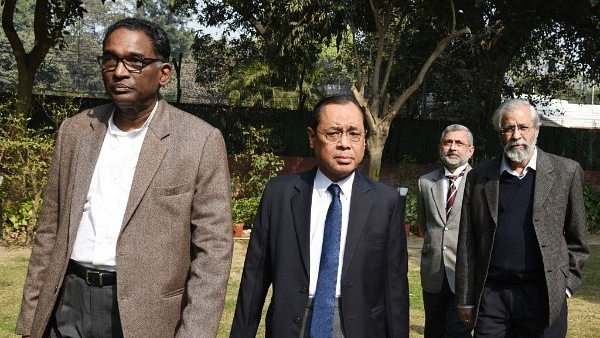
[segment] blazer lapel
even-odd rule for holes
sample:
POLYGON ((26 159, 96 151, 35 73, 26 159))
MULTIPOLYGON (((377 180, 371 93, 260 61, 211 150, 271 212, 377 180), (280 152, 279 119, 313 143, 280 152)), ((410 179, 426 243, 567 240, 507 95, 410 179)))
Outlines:
POLYGON ((547 199, 554 184, 555 178, 553 174, 554 168, 551 162, 547 158, 546 154, 538 148, 537 152, 538 152, 536 173, 535 182, 534 196, 533 219, 537 219, 536 214, 540 212, 545 213, 544 204, 547 199))
POLYGON ((122 224, 121 231, 127 226, 133 214, 147 190, 168 149, 168 145, 167 138, 170 133, 170 124, 169 111, 165 100, 159 101, 157 109, 151 121, 140 152, 131 188, 129 197, 122 224))
POLYGON ((356 171, 355 174, 352 190, 352 195, 350 203, 350 210, 343 261, 342 276, 344 276, 347 270, 351 266, 351 262, 357 246, 364 231, 364 229, 371 206, 376 202, 370 191, 372 188, 372 184, 364 178, 360 172, 356 171))
POLYGON ((438 169, 437 175, 434 179, 434 183, 431 187, 430 193, 433 198, 434 203, 438 212, 438 216, 441 221, 445 223, 446 221, 446 216, 445 209, 447 192, 445 192, 443 179, 444 179, 444 169, 438 169))
POLYGON ((445 223, 457 222, 456 223, 457 225, 460 221, 459 219, 455 219, 458 217, 458 212, 462 206, 462 202, 464 193, 464 189, 462 189, 466 183, 466 175, 472 168, 469 164, 465 169, 465 176, 461 179, 455 198, 454 205, 459 206, 457 207, 452 209, 448 218, 445 223))
POLYGON ((498 217, 498 207, 499 185, 500 174, 499 169, 503 154, 495 159, 492 165, 488 166, 487 172, 483 173, 483 177, 488 180, 484 184, 484 191, 487 201, 488 209, 492 218, 494 222, 494 227, 498 226, 497 225, 498 217))
POLYGON ((69 219, 69 248, 71 248, 76 237, 90 185, 96 164, 107 130, 107 124, 114 107, 113 105, 104 105, 89 113, 98 117, 92 119, 89 125, 83 133, 79 140, 78 148, 75 163, 75 177, 73 181, 73 196, 71 200, 69 219))
POLYGON ((309 276, 310 266, 310 221, 312 198, 312 194, 317 167, 313 168, 315 169, 301 175, 300 179, 295 185, 297 193, 292 196, 290 200, 292 213, 292 217, 297 239, 297 243, 306 275, 309 276))

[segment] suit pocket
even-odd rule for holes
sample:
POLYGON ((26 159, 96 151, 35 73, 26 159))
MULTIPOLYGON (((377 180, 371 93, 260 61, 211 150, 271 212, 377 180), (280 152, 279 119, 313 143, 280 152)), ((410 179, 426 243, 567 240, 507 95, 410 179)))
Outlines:
POLYGON ((193 184, 191 183, 184 183, 179 185, 173 186, 163 186, 155 187, 154 190, 154 194, 159 197, 164 196, 173 196, 183 194, 189 191, 193 188, 193 184))

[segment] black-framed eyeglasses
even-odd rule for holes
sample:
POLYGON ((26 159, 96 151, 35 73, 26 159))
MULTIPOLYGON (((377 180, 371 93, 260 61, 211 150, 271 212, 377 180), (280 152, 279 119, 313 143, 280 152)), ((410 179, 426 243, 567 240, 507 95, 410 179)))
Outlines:
POLYGON ((352 130, 348 131, 337 130, 337 131, 318 132, 321 134, 325 137, 326 140, 332 143, 338 142, 341 138, 343 134, 346 134, 350 140, 350 141, 355 143, 360 142, 363 136, 363 133, 356 131, 352 130))
POLYGON ((119 62, 122 62, 124 66, 129 72, 140 73, 143 68, 155 62, 164 62, 163 60, 154 58, 144 58, 136 56, 128 56, 120 58, 116 57, 112 55, 105 55, 101 56, 97 56, 97 60, 103 71, 114 71, 117 67, 119 62))

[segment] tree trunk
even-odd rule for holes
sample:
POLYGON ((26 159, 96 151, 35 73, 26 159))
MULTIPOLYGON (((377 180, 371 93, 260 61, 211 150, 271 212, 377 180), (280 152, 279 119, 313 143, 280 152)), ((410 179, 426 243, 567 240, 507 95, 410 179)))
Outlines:
POLYGON ((16 0, 3 0, 4 7, 2 10, 2 28, 10 44, 17 66, 18 71, 17 106, 17 113, 30 118, 32 102, 33 85, 36 72, 51 48, 62 36, 62 31, 73 16, 83 16, 78 11, 81 7, 80 5, 74 6, 70 6, 64 11, 60 13, 62 17, 57 19, 61 24, 53 27, 49 30, 48 22, 52 20, 48 18, 48 13, 51 8, 48 0, 36 0, 33 27, 35 38, 35 43, 32 49, 27 53, 25 47, 18 34, 15 28, 14 21, 14 15, 16 8, 16 0))
POLYGON ((18 72, 19 78, 17 90, 16 112, 26 117, 31 118, 31 114, 32 110, 31 110, 33 99, 32 95, 35 75, 37 68, 33 69, 27 68, 21 69, 20 67, 18 72))
POLYGON ((389 124, 387 125, 380 124, 377 129, 371 129, 369 132, 369 136, 367 140, 368 160, 368 171, 369 176, 376 180, 379 180, 381 167, 382 157, 383 150, 388 136, 389 124))

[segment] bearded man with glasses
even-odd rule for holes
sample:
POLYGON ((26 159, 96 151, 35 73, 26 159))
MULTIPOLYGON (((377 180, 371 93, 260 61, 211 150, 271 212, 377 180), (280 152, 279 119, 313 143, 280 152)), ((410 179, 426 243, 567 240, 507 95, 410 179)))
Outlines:
POLYGON ((112 102, 82 112, 64 121, 59 130, 39 225, 32 253, 16 332, 25 337, 82 337, 115 338, 216 337, 223 307, 232 254, 230 187, 226 150, 221 132, 207 123, 168 104, 160 95, 160 88, 168 84, 172 71, 169 40, 163 29, 147 20, 129 18, 118 21, 107 29, 99 62, 106 91, 112 102))
POLYGON ((456 269, 456 296, 458 313, 464 323, 474 328, 474 338, 508 338, 565 338, 567 330, 567 300, 582 283, 582 267, 590 255, 586 240, 586 216, 582 191, 583 173, 581 166, 573 160, 544 152, 536 146, 541 123, 539 114, 527 100, 508 100, 499 106, 492 117, 493 126, 498 132, 504 151, 502 155, 478 166, 468 173, 464 192, 458 241, 456 269))

